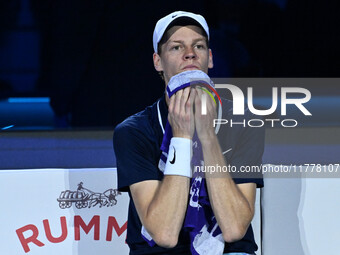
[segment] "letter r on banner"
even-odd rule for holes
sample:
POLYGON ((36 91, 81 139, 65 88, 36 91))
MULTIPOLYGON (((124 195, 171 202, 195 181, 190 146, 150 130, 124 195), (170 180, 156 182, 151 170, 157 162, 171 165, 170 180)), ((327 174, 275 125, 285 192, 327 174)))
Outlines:
POLYGON ((16 232, 23 248, 25 252, 26 253, 30 251, 30 249, 28 245, 28 243, 32 242, 33 243, 40 247, 44 246, 44 243, 40 242, 37 238, 39 234, 39 230, 38 229, 35 225, 31 224, 30 224, 16 230, 16 232), (23 233, 27 231, 31 231, 33 232, 31 236, 26 238, 25 237, 23 233))

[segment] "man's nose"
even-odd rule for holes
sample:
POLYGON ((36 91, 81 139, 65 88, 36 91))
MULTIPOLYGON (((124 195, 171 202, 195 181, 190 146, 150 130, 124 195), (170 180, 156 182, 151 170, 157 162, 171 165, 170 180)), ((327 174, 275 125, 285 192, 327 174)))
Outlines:
POLYGON ((186 60, 191 59, 195 59, 197 56, 195 52, 192 48, 187 48, 185 53, 184 57, 186 60))

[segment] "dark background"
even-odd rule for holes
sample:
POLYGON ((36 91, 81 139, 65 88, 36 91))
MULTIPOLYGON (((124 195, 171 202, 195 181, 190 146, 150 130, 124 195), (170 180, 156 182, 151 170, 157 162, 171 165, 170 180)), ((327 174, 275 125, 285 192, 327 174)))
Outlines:
POLYGON ((0 5, 0 101, 0 129, 10 125, 17 129, 66 128, 106 128, 111 129, 125 118, 151 104, 163 94, 164 84, 154 69, 152 59, 152 33, 157 20, 175 10, 184 10, 202 14, 209 24, 211 36, 210 46, 213 52, 215 67, 208 74, 213 77, 339 77, 340 57, 340 20, 337 16, 339 8, 336 1, 278 0, 266 0, 154 1, 72 0, 1 0, 0 5), (8 99, 14 97, 23 98, 32 98, 45 97, 50 99, 44 103, 31 107, 29 103, 16 104, 14 110, 8 99))

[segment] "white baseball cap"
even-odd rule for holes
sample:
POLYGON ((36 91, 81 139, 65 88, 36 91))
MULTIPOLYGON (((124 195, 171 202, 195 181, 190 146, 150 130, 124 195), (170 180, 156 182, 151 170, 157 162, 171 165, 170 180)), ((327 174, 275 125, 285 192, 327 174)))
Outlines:
POLYGON ((176 11, 160 19, 156 24, 153 35, 153 47, 155 52, 158 53, 158 44, 162 38, 166 30, 173 21, 179 18, 188 18, 193 20, 197 22, 204 30, 207 35, 209 41, 209 29, 206 21, 204 17, 200 15, 189 12, 181 11, 176 11))

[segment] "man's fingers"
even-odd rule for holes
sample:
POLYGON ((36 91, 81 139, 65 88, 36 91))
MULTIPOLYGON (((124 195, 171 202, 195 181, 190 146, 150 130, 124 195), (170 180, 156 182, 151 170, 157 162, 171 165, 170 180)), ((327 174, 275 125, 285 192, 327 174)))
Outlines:
POLYGON ((168 110, 169 112, 173 112, 174 111, 175 103, 175 95, 173 95, 173 96, 169 98, 169 103, 168 110))
MULTIPOLYGON (((198 99, 196 103, 201 107, 202 103, 208 112, 216 108, 216 102, 214 98, 212 98, 212 94, 206 89, 205 88, 197 87, 197 89, 198 99)), ((198 106, 197 104, 196 106, 198 106)))
POLYGON ((203 92, 201 87, 196 87, 195 90, 196 90, 195 105, 195 111, 196 113, 200 112, 201 114, 202 110, 201 107, 201 103, 203 92))
POLYGON ((181 102, 181 107, 180 105, 182 113, 186 113, 186 108, 187 102, 189 99, 190 91, 190 87, 187 87, 183 90, 181 102))
POLYGON ((169 113, 168 117, 174 136, 191 138, 194 131, 193 126, 195 124, 191 123, 195 120, 193 118, 191 119, 192 112, 186 106, 191 104, 189 103, 191 99, 190 87, 177 91, 175 95, 171 96, 170 100, 169 109, 169 113))
POLYGON ((181 108, 181 102, 182 98, 183 90, 178 90, 180 91, 177 91, 175 95, 171 96, 174 97, 174 106, 173 111, 176 115, 177 114, 180 112, 181 108))
POLYGON ((197 94, 195 89, 194 88, 190 88, 190 93, 189 98, 187 102, 186 107, 187 111, 193 112, 191 111, 193 111, 193 107, 195 99, 197 94))

